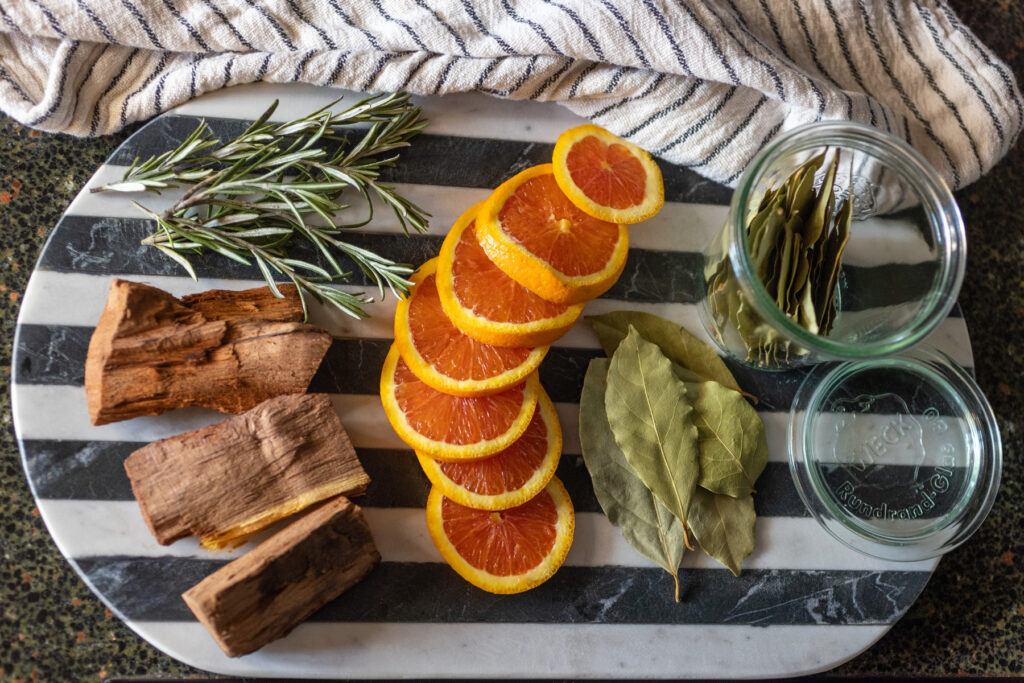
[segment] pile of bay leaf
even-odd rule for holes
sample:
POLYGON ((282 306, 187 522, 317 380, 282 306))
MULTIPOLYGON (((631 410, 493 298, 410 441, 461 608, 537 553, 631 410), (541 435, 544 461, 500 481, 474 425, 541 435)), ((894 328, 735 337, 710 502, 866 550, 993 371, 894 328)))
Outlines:
MULTIPOLYGON (((756 275, 785 316, 813 334, 827 336, 833 327, 836 313, 836 298, 842 255, 850 234, 853 205, 848 197, 838 202, 834 186, 840 155, 837 149, 827 165, 817 186, 814 181, 825 161, 827 151, 815 156, 792 172, 777 189, 768 188, 747 224, 747 243, 756 275)), ((747 360, 763 366, 776 366, 792 352, 801 353, 771 328, 754 312, 739 287, 725 249, 722 259, 707 269, 706 276, 710 307, 720 327, 731 321, 747 348, 747 360)))
POLYGON ((754 483, 766 465, 768 453, 764 424, 723 362, 711 348, 674 323, 646 313, 622 311, 587 318, 609 357, 591 360, 582 391, 579 426, 582 451, 599 502, 611 522, 622 529, 623 536, 636 550, 668 571, 675 579, 675 599, 680 601, 678 570, 684 553, 696 540, 704 551, 738 575, 744 558, 753 551, 755 514, 752 496, 754 483))

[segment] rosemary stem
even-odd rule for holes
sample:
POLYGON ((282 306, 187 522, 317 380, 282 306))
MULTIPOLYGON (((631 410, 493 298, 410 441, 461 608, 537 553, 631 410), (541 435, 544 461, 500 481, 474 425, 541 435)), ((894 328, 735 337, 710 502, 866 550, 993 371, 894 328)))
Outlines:
POLYGON ((336 114, 329 105, 307 116, 285 123, 269 123, 276 102, 239 136, 221 143, 203 122, 178 148, 133 164, 120 182, 107 184, 91 191, 160 191, 170 188, 184 188, 183 195, 160 215, 135 204, 158 223, 156 231, 141 242, 158 248, 195 276, 187 256, 210 251, 244 264, 256 263, 271 289, 277 292, 274 271, 291 279, 297 286, 305 309, 307 293, 359 318, 367 314, 361 307, 371 300, 329 286, 352 275, 337 257, 346 255, 385 295, 385 286, 396 294, 408 293, 413 268, 340 239, 341 232, 372 221, 376 200, 388 205, 405 231, 425 232, 429 215, 379 179, 383 168, 394 165, 397 154, 427 125, 420 110, 404 93, 366 99, 336 114), (347 189, 366 200, 368 217, 347 223, 339 217, 353 204, 340 198, 347 189), (297 239, 311 244, 321 257, 315 263, 287 256, 287 248, 297 239), (341 126, 369 124, 357 138, 341 126))

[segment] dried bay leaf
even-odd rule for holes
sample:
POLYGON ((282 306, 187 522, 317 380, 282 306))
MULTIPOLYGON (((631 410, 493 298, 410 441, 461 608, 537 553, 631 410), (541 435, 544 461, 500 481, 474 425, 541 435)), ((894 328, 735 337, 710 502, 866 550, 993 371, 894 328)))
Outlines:
POLYGON ((740 499, 710 492, 698 487, 695 493, 689 512, 688 523, 694 535, 706 553, 725 566, 737 577, 740 573, 743 560, 753 551, 754 543, 755 511, 752 496, 748 494, 740 499))
POLYGON ((781 209, 777 209, 767 218, 762 229, 762 236, 757 245, 757 250, 751 249, 751 255, 757 269, 758 277, 766 287, 769 279, 769 265, 771 261, 771 256, 777 251, 779 236, 784 224, 784 216, 781 209))
POLYGON ((793 255, 792 274, 787 286, 784 298, 785 303, 784 312, 792 318, 796 315, 799 302, 799 293, 804 285, 809 267, 805 249, 803 249, 802 236, 796 232, 793 236, 793 255))
POLYGON ((623 453, 616 443, 606 414, 605 400, 609 359, 599 358, 591 361, 586 372, 580 403, 579 433, 584 461, 590 474, 597 499, 610 522, 621 529, 624 539, 637 551, 663 568, 673 577, 675 584, 675 601, 679 601, 678 569, 685 550, 685 534, 682 522, 658 501, 628 463, 623 453))
POLYGON ((832 274, 829 281, 824 325, 822 324, 822 333, 827 335, 831 330, 836 314, 836 292, 839 282, 843 252, 848 242, 850 235, 853 206, 853 201, 850 197, 838 212, 836 223, 836 230, 838 237, 838 244, 834 259, 831 263, 832 267, 832 274))
POLYGON ((814 179, 817 171, 824 161, 826 152, 822 153, 805 163, 794 175, 799 177, 799 181, 794 181, 789 190, 789 201, 787 213, 790 215, 799 214, 807 215, 814 199, 814 179))
MULTIPOLYGON (((853 207, 849 198, 839 202, 835 185, 840 154, 837 150, 826 163, 827 149, 789 173, 777 188, 768 187, 747 220, 747 245, 755 274, 782 313, 794 322, 815 334, 827 335, 832 330, 836 315, 836 292, 841 283, 839 275, 843 249, 848 238, 853 207)), ((748 362, 770 366, 789 361, 791 353, 806 354, 805 350, 772 332, 753 311, 744 312, 743 296, 731 290, 730 281, 735 275, 719 267, 708 296, 718 325, 732 323, 746 347, 748 362)), ((723 237, 730 232, 723 229, 723 237)))
POLYGON ((729 369, 713 349, 679 325, 658 316, 644 312, 623 310, 585 318, 597 335, 606 354, 611 358, 623 339, 627 336, 630 326, 634 327, 642 338, 656 345, 672 361, 706 380, 714 381, 737 391, 742 391, 729 369))
POLYGON ((686 386, 675 376, 670 359, 654 344, 642 338, 636 328, 631 325, 626 336, 618 345, 610 361, 605 398, 607 416, 615 441, 642 482, 654 493, 655 497, 681 521, 685 532, 687 513, 699 476, 699 455, 698 432, 692 418, 693 408, 686 396, 686 386))
POLYGON ((819 330, 817 319, 811 294, 811 287, 804 287, 800 303, 799 316, 799 323, 813 334, 817 334, 819 330))
POLYGON ((807 246, 813 246, 824 233, 831 218, 831 214, 835 200, 834 183, 838 165, 839 153, 837 150, 827 168, 821 185, 814 209, 810 219, 804 226, 804 238, 807 246))
POLYGON ((707 490, 736 498, 749 494, 754 490, 754 483, 767 464, 768 448, 763 421, 754 408, 738 393, 715 382, 703 382, 689 389, 694 408, 694 420, 700 439, 700 474, 699 485, 707 490))

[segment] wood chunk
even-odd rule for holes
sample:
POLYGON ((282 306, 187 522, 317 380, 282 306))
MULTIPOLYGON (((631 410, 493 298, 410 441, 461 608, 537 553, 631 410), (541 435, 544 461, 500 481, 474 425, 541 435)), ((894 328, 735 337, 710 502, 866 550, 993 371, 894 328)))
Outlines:
POLYGON ((200 313, 208 320, 225 320, 254 319, 285 322, 303 322, 304 314, 297 287, 292 284, 279 284, 278 289, 285 298, 277 298, 267 286, 244 290, 210 290, 205 292, 183 296, 180 300, 182 305, 200 313))
MULTIPOLYGON (((320 328, 300 323, 237 318, 209 319, 202 310, 223 316, 230 307, 212 303, 211 297, 202 298, 195 310, 158 288, 117 279, 113 282, 104 311, 90 341, 85 370, 85 385, 91 422, 98 425, 145 415, 155 415, 183 406, 203 406, 230 413, 243 412, 276 395, 305 392, 331 342, 330 334, 320 328)), ((284 315, 274 307, 271 315, 284 315)))
POLYGON ((268 539, 248 553, 218 570, 182 595, 188 606, 228 656, 236 657, 252 652, 285 635, 320 608, 363 578, 381 559, 360 508, 342 496, 329 501, 268 539))
POLYGON ((327 394, 286 395, 268 400, 252 410, 207 427, 151 443, 133 452, 123 463, 145 521, 158 542, 165 545, 188 535, 200 535, 203 547, 222 548, 237 545, 262 528, 322 500, 339 495, 361 495, 370 482, 327 394))

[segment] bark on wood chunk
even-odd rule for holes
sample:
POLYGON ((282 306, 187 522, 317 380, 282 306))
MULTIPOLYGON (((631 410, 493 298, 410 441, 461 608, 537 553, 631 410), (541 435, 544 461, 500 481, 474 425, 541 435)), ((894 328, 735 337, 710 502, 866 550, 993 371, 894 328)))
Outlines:
MULTIPOLYGON (((230 317, 226 312, 232 306, 214 302, 217 297, 200 297, 194 309, 160 289, 118 279, 113 282, 104 311, 90 341, 85 370, 85 386, 91 422, 98 425, 145 415, 155 415, 183 406, 202 406, 233 414, 247 410, 276 395, 305 392, 332 340, 329 334, 320 328, 300 323, 230 317), (213 320, 203 313, 204 309, 222 318, 213 320)), ((263 307, 276 317, 284 314, 283 308, 263 307)), ((244 298, 229 297, 239 305, 244 298)))
POLYGON ((235 657, 252 652, 285 635, 320 608, 363 578, 381 559, 360 508, 342 496, 326 503, 268 539, 247 554, 223 567, 183 594, 183 599, 227 655, 235 657))
POLYGON ((183 296, 180 300, 184 306, 200 313, 208 320, 225 320, 254 319, 285 322, 302 322, 304 314, 297 287, 292 284, 280 284, 276 286, 284 298, 276 297, 268 286, 238 291, 232 290, 210 290, 205 292, 183 296))
POLYGON ((262 528, 322 500, 339 495, 361 495, 370 481, 326 393, 283 396, 268 400, 252 410, 210 426, 148 444, 132 453, 125 461, 125 468, 145 521, 158 542, 165 545, 186 536, 199 535, 204 547, 221 548, 237 545, 262 528))

